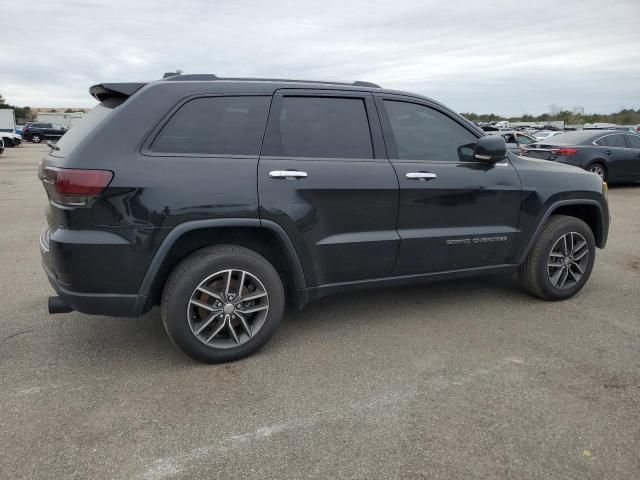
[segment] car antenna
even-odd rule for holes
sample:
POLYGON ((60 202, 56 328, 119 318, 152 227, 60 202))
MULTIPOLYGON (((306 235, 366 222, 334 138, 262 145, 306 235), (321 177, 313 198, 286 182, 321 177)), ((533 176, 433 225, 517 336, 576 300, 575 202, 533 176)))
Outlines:
POLYGON ((60 147, 52 142, 51 141, 47 141, 46 143, 51 149, 60 151, 60 147))

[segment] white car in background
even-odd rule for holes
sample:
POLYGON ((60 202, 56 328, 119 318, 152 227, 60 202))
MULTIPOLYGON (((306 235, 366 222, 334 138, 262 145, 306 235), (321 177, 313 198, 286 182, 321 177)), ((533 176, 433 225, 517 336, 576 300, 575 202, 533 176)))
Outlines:
POLYGON ((18 134, 11 132, 0 131, 0 137, 3 140, 5 148, 19 146, 22 142, 22 137, 18 134))

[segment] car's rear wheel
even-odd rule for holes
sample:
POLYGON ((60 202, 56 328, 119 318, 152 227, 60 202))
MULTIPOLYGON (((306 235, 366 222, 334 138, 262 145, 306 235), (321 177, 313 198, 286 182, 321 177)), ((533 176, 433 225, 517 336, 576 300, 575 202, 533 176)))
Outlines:
POLYGON ((587 224, 578 218, 561 215, 553 215, 543 229, 535 244, 527 256, 518 273, 519 279, 525 290, 538 297, 548 300, 563 300, 571 297, 581 290, 586 283, 592 271, 595 259, 595 241, 593 233, 587 224))
POLYGON ((588 168, 589 171, 596 174, 600 176, 603 181, 607 181, 607 174, 606 169, 604 165, 598 162, 594 162, 596 163, 591 164, 588 168))
POLYGON ((251 250, 242 247, 228 245, 202 249, 191 255, 176 267, 167 281, 162 295, 161 316, 168 335, 181 350, 193 358, 208 363, 217 363, 238 360, 255 352, 267 342, 276 330, 281 320, 285 302, 284 290, 280 277, 272 265, 263 257, 251 250))
POLYGON ((10 148, 14 146, 13 140, 11 138, 5 137, 3 139, 5 147, 8 148, 10 148))
POLYGON ((33 134, 31 137, 31 141, 34 143, 40 143, 42 140, 41 136, 38 134, 33 134))

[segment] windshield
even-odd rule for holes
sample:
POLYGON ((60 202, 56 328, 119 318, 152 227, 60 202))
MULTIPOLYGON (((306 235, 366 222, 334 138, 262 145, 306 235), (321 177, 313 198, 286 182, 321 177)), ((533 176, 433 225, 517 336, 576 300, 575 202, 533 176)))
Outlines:
POLYGON ((98 105, 93 109, 75 125, 66 132, 60 139, 57 144, 59 150, 52 150, 51 156, 63 157, 67 155, 100 123, 116 108, 124 102, 125 98, 119 98, 111 98, 107 99, 98 105))

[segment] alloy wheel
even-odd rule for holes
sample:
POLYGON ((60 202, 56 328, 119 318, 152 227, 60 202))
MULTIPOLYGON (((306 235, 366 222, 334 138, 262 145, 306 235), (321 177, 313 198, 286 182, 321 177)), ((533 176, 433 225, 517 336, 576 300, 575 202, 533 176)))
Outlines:
POLYGON ((594 165, 592 166, 591 166, 589 171, 598 175, 604 180, 605 174, 604 169, 602 166, 598 165, 594 165))
POLYGON ((187 308, 187 318, 191 331, 196 338, 207 346, 224 349, 236 347, 245 343, 255 336, 264 324, 269 310, 269 300, 267 292, 262 282, 254 275, 247 271, 235 269, 230 269, 217 272, 203 280, 192 293, 187 308))
POLYGON ((561 236, 554 245, 549 255, 547 269, 549 279, 552 285, 559 289, 566 289, 571 288, 577 284, 583 276, 587 268, 590 253, 587 241, 580 233, 575 232, 571 232, 561 236))

